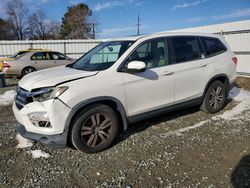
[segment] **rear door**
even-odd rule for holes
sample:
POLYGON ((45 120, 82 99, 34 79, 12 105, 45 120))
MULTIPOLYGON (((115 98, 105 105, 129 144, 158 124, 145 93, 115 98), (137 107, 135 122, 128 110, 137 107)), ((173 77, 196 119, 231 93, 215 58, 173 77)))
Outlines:
POLYGON ((203 48, 200 42, 198 37, 192 36, 175 36, 177 37, 172 37, 168 39, 169 43, 171 47, 172 60, 172 64, 171 66, 174 71, 175 79, 175 103, 183 102, 198 98, 202 96, 204 89, 206 85, 207 79, 213 70, 213 68, 207 61, 203 53, 203 48))

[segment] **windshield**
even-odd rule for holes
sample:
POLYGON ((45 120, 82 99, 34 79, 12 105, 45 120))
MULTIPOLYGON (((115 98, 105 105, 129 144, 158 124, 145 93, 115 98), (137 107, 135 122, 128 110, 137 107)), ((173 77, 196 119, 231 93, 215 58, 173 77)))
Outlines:
POLYGON ((117 60, 133 43, 133 41, 115 41, 111 42, 104 42, 97 46, 91 50, 86 54, 79 59, 74 63, 70 65, 69 66, 69 67, 81 70, 90 71, 98 71, 105 70, 112 66, 117 60))

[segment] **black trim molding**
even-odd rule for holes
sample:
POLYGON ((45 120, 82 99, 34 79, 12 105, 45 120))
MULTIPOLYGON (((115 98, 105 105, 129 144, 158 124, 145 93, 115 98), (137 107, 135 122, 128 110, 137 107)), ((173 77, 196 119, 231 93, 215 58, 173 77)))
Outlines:
POLYGON ((141 114, 128 117, 128 119, 129 123, 133 123, 144 120, 150 118, 167 113, 169 112, 178 110, 183 109, 194 106, 198 105, 202 103, 203 97, 199 97, 199 98, 194 99, 184 102, 165 107, 151 111, 147 112, 141 114))

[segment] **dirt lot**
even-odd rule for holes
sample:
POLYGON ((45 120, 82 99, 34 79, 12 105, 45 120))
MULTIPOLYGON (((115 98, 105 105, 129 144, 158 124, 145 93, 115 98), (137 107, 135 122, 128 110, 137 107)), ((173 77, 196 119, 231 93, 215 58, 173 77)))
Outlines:
MULTIPOLYGON (((243 111, 234 110, 234 117, 226 119, 219 115, 225 112, 230 112, 238 106, 240 106, 239 101, 232 100, 220 114, 209 115, 198 110, 200 108, 192 108, 171 113, 132 125, 129 128, 126 132, 120 134, 114 145, 109 149, 103 152, 91 155, 82 153, 72 149, 56 149, 37 143, 31 147, 23 149, 16 149, 18 143, 14 126, 15 120, 10 106, 0 106, 0 187, 250 187, 250 109, 246 105, 243 111), (30 151, 40 149, 50 155, 48 158, 33 158, 30 151)), ((237 82, 239 86, 245 89, 250 89, 250 79, 243 78, 239 78, 237 82)), ((15 87, 14 85, 15 81, 7 81, 11 86, 0 90, 0 94, 15 87)))

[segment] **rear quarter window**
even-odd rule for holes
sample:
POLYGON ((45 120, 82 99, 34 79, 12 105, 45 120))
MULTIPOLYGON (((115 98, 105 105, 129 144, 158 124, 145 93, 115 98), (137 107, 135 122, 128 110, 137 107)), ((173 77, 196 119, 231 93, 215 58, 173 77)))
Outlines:
POLYGON ((225 46, 219 39, 210 37, 201 37, 201 41, 203 45, 205 50, 206 56, 213 56, 224 52, 228 49, 225 46))

